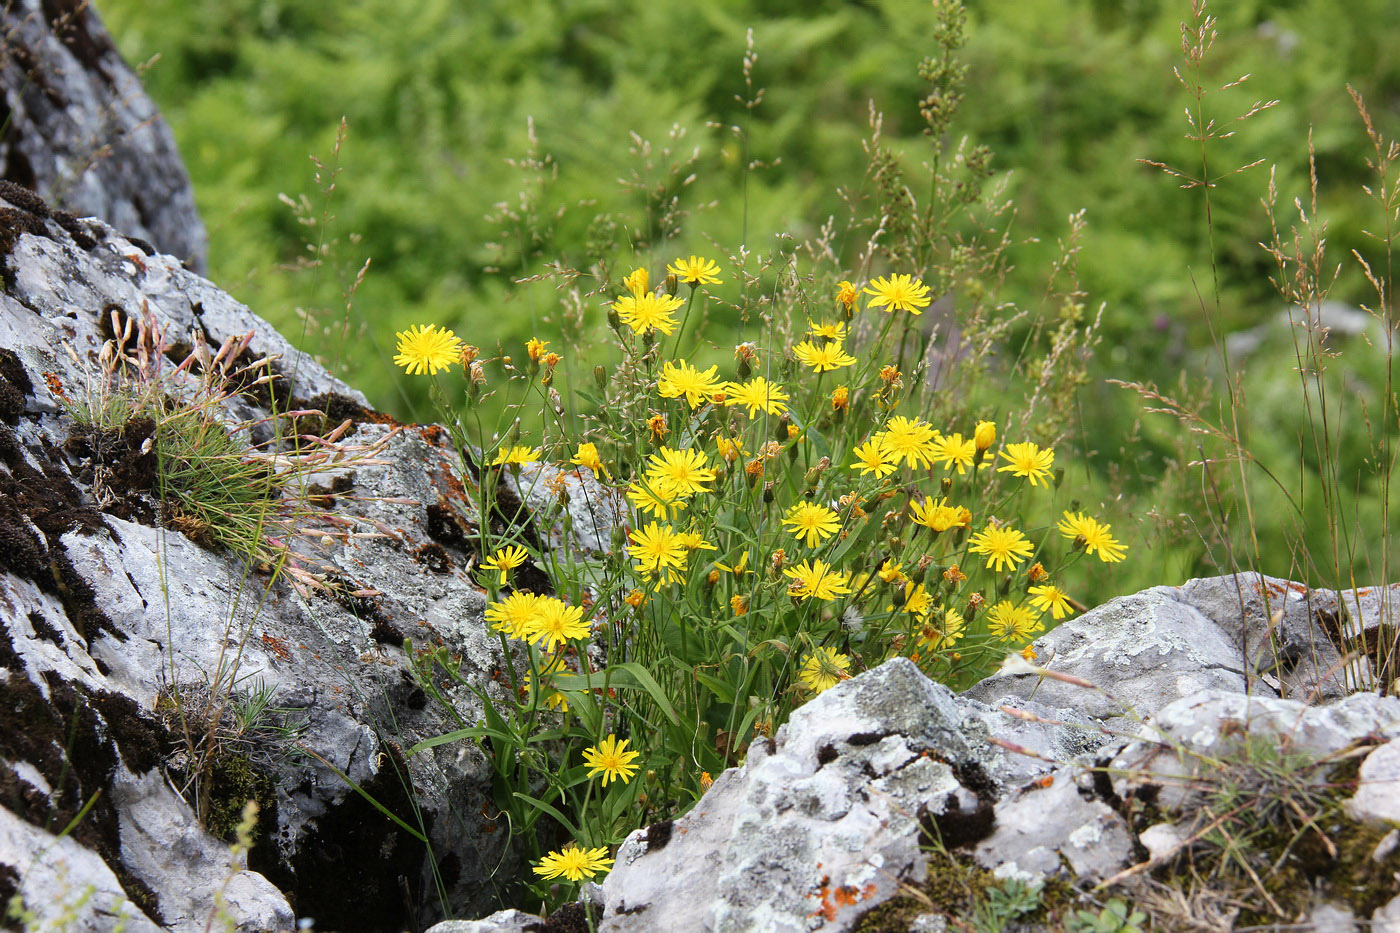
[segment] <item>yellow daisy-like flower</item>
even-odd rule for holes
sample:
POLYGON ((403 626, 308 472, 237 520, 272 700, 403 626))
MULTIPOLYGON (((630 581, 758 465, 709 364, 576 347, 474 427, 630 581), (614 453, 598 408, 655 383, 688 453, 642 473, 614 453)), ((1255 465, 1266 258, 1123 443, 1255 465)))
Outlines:
POLYGON ((986 567, 1000 572, 1005 569, 1013 569, 1030 556, 1034 549, 1030 541, 1018 530, 1008 527, 998 527, 994 525, 988 525, 980 532, 971 536, 969 550, 973 553, 987 555, 986 567))
POLYGON ((548 345, 548 341, 541 341, 535 338, 531 338, 526 344, 527 354, 529 358, 532 362, 539 362, 543 354, 545 349, 548 345))
POLYGON ((513 446, 500 449, 490 465, 494 466, 514 464, 525 464, 537 462, 540 458, 541 452, 538 448, 533 448, 526 446, 513 446))
POLYGON ((819 337, 834 341, 843 341, 847 333, 847 325, 843 322, 834 322, 824 321, 819 323, 808 320, 809 327, 807 334, 814 337, 819 337))
POLYGON ((700 451, 692 449, 677 450, 663 446, 658 453, 649 456, 646 478, 652 485, 680 497, 685 497, 709 491, 704 484, 715 481, 715 471, 707 468, 705 455, 700 451))
POLYGON ((718 435, 715 439, 717 449, 722 458, 729 463, 733 463, 748 452, 743 448, 742 439, 736 438, 732 439, 718 435))
POLYGON ((939 437, 939 431, 920 419, 897 416, 890 419, 882 433, 884 443, 896 460, 905 462, 914 467, 926 467, 931 466, 935 440, 939 437))
POLYGON ((1074 610, 1070 603, 1066 593, 1053 584, 1030 586, 1028 591, 1031 595, 1031 604, 1040 611, 1050 611, 1053 619, 1058 620, 1073 614, 1074 610))
POLYGON ((397 342, 397 354, 394 358, 394 363, 405 368, 408 375, 428 374, 434 375, 440 370, 449 368, 460 359, 461 341, 451 330, 431 325, 414 325, 404 332, 396 332, 397 342))
POLYGON ((883 436, 878 435, 869 439, 866 444, 855 447, 852 452, 857 457, 857 462, 852 464, 850 468, 858 470, 864 475, 875 474, 878 479, 896 471, 898 462, 896 457, 884 442, 883 436))
POLYGON ((705 540, 701 533, 693 531, 681 532, 677 537, 686 551, 703 550, 717 550, 717 546, 705 540))
POLYGON ((627 750, 628 740, 617 740, 615 735, 611 734, 595 747, 587 749, 582 754, 589 768, 588 777, 602 774, 602 782, 605 787, 612 780, 617 779, 626 785, 639 767, 632 763, 641 756, 638 752, 627 750))
POLYGON ((917 639, 921 645, 932 650, 945 650, 963 638, 965 631, 965 619, 962 613, 955 608, 945 608, 940 622, 931 622, 923 627, 917 639))
POLYGON ((1076 547, 1082 546, 1088 553, 1095 554, 1104 562, 1113 563, 1123 561, 1126 551, 1126 546, 1117 541, 1110 533, 1111 525, 1101 523, 1080 513, 1065 511, 1062 519, 1056 527, 1066 538, 1074 539, 1076 547), (1083 539, 1083 545, 1079 544, 1079 539, 1083 539))
POLYGON ((852 310, 860 294, 859 288, 849 281, 843 280, 838 283, 837 289, 836 300, 848 311, 852 310))
POLYGON ((606 848, 595 848, 587 849, 571 846, 558 851, 552 852, 542 858, 539 864, 532 868, 535 873, 545 879, 553 879, 561 876, 572 882, 578 882, 586 878, 591 879, 599 873, 608 870, 614 859, 610 858, 606 848))
POLYGON ((748 408, 748 415, 753 418, 760 409, 769 415, 779 415, 788 409, 785 403, 790 397, 782 391, 782 386, 776 383, 770 383, 763 377, 756 377, 745 383, 728 382, 724 387, 726 395, 725 402, 727 406, 744 406, 748 408))
POLYGON ((667 266, 668 273, 675 275, 682 281, 693 286, 704 284, 720 284, 721 280, 718 276, 720 269, 716 262, 692 255, 685 259, 679 259, 674 263, 667 266))
POLYGON ((488 605, 485 612, 485 619, 492 624, 492 630, 502 632, 511 638, 524 639, 531 624, 537 614, 541 597, 531 593, 516 591, 502 600, 493 602, 488 605))
POLYGON ((946 497, 935 500, 926 499, 914 504, 912 508, 914 522, 926 526, 937 533, 962 524, 963 511, 961 507, 947 505, 946 497))
POLYGON ((835 534, 840 529, 840 523, 836 513, 828 507, 810 502, 801 502, 788 509, 782 524, 789 527, 796 537, 800 539, 805 538, 807 547, 815 547, 819 542, 835 534))
MULTIPOLYGON (((552 655, 539 668, 541 689, 549 689, 549 679, 556 673, 573 673, 567 666, 563 655, 552 655)), ((569 711, 568 696, 557 690, 551 689, 541 700, 546 708, 558 710, 565 713, 569 711)), ((534 678, 530 672, 525 672, 523 685, 527 696, 534 690, 535 685, 534 678)))
POLYGON ((995 443, 996 435, 996 426, 994 422, 984 421, 977 421, 974 432, 974 440, 978 450, 987 450, 995 443))
POLYGON ((660 395, 667 398, 685 397, 690 407, 694 409, 710 399, 714 393, 722 387, 723 383, 717 376, 717 366, 712 366, 702 372, 685 361, 668 362, 663 365, 657 386, 660 395))
POLYGON ((998 468, 998 472, 1010 472, 1014 475, 1027 478, 1032 486, 1042 483, 1050 476, 1054 458, 1053 450, 1041 448, 1032 441, 1007 445, 999 455, 1009 462, 998 468))
POLYGON ((919 618, 926 616, 932 609, 932 597, 923 584, 915 584, 911 581, 905 584, 904 595, 905 599, 903 610, 919 618))
POLYGON ((684 568, 688 553, 685 541, 669 526, 651 522, 644 530, 632 530, 629 536, 632 542, 627 548, 628 554, 638 561, 636 569, 639 573, 660 573, 668 568, 679 570, 684 568))
POLYGON ((887 313, 899 310, 905 310, 917 315, 922 314, 922 309, 931 304, 929 289, 922 281, 906 274, 895 274, 886 278, 882 277, 874 280, 862 292, 874 296, 867 304, 867 308, 883 308, 887 313))
POLYGON ((842 412, 846 411, 849 406, 850 391, 848 387, 843 385, 836 388, 831 395, 831 402, 833 411, 842 412))
POLYGON ((736 594, 730 598, 730 607, 735 616, 742 616, 748 613, 749 601, 748 596, 741 594, 736 594))
POLYGON ((952 435, 938 437, 933 443, 932 460, 941 461, 944 469, 949 469, 956 465, 959 475, 965 474, 968 467, 972 467, 977 451, 975 439, 964 440, 960 432, 952 435))
POLYGON ((509 571, 522 565, 528 557, 527 551, 518 544, 497 550, 492 556, 480 562, 481 568, 499 571, 499 584, 504 585, 507 581, 509 571))
POLYGON ((668 487, 662 487, 649 482, 633 482, 627 487, 626 496, 638 512, 664 519, 670 519, 676 511, 684 510, 687 506, 683 498, 676 494, 668 487))
POLYGON ((816 693, 820 693, 841 681, 849 678, 850 658, 829 647, 819 647, 805 657, 799 672, 799 680, 809 689, 816 693))
POLYGON ((877 572, 877 576, 885 582, 890 584, 907 582, 908 578, 902 571, 900 562, 891 559, 885 561, 877 572))
POLYGON ((579 466, 586 467, 591 470, 597 475, 607 476, 608 472, 600 457, 596 444, 580 442, 577 447, 576 453, 570 462, 579 466))
POLYGON ((997 603, 988 613, 988 630, 1003 641, 1021 641, 1042 630, 1043 627, 1034 613, 1027 607, 1014 605, 1010 601, 1004 600, 997 603))
POLYGON ((613 303, 613 309, 617 311, 620 320, 635 333, 641 334, 654 329, 668 336, 674 332, 676 322, 672 313, 684 306, 684 301, 677 296, 661 295, 651 292, 645 292, 640 295, 631 294, 622 296, 613 303))
POLYGON ((740 576, 753 573, 746 568, 749 560, 749 551, 745 550, 741 555, 738 561, 731 565, 716 561, 714 565, 716 569, 730 573, 736 576, 740 576))
POLYGON ((854 365, 858 361, 854 357, 846 353, 840 341, 835 341, 817 345, 809 341, 802 341, 793 348, 795 357, 805 365, 820 373, 854 365))
POLYGON ((526 638, 546 651, 552 652, 559 645, 567 641, 588 637, 590 627, 583 617, 583 607, 571 606, 554 597, 541 597, 537 611, 527 626, 525 634, 526 638))
POLYGON ((782 570, 784 574, 794 580, 789 589, 789 593, 794 599, 811 598, 829 601, 850 593, 848 574, 833 570, 831 566, 820 560, 803 560, 797 567, 782 570))

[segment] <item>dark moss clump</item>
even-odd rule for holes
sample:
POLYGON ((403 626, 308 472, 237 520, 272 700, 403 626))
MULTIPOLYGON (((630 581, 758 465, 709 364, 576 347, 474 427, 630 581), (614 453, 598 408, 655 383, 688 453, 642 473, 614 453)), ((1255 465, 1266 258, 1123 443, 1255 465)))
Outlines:
POLYGON ((253 799, 259 806, 259 826, 254 829, 254 840, 259 835, 258 829, 276 822, 276 782, 270 774, 258 767, 247 754, 216 754, 206 767, 203 779, 208 787, 201 787, 201 795, 205 797, 204 825, 208 832, 231 843, 247 802, 253 799))
POLYGON ((24 410, 24 399, 33 395, 33 386, 23 365, 13 350, 0 348, 0 421, 10 425, 17 425, 20 417, 24 410))
POLYGON ((539 922, 527 924, 523 929, 526 933, 592 933, 601 919, 600 912, 596 907, 588 906, 578 902, 571 902, 562 906, 547 918, 539 922))

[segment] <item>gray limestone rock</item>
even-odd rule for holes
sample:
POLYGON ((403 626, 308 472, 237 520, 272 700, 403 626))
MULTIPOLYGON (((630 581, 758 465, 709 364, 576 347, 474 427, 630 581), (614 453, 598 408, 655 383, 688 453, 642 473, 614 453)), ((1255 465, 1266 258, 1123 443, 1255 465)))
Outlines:
POLYGON ((1354 819, 1376 825, 1400 828, 1400 739, 1393 739, 1370 752, 1362 763, 1358 773, 1358 784, 1356 792, 1346 804, 1348 814, 1354 819))
POLYGON ((0 30, 5 46, 0 62, 0 177, 37 191, 57 209, 76 215, 99 217, 130 235, 153 244, 155 250, 173 255, 196 271, 206 266, 207 238, 195 206, 194 194, 170 130, 134 74, 116 50, 92 3, 69 0, 14 0, 0 7, 0 30))

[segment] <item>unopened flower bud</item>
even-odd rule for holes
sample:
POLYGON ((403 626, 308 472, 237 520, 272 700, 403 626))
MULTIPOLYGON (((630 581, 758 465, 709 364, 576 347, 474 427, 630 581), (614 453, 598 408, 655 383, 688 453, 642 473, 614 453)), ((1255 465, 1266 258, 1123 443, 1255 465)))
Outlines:
POLYGON ((594 367, 593 372, 593 380, 596 387, 600 390, 604 389, 607 385, 609 376, 608 371, 605 366, 599 365, 594 367))
POLYGON ((774 489, 774 484, 771 480, 764 483, 763 501, 767 504, 771 504, 774 500, 775 496, 774 489))
POLYGON ((974 431, 974 442, 977 450, 984 451, 988 449, 995 443, 996 435, 996 427, 994 422, 984 421, 978 421, 974 431))

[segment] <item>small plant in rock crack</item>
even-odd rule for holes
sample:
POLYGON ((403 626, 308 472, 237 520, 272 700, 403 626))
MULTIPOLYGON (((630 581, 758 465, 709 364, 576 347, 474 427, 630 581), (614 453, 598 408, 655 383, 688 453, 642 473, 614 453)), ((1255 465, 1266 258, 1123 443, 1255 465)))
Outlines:
POLYGON ((1070 933, 1139 933, 1143 930, 1142 923, 1147 920, 1147 915, 1119 898, 1111 898, 1098 913, 1088 910, 1077 910, 1066 919, 1066 930, 1070 933))
POLYGON ((1015 878, 1007 878, 997 887, 988 888, 983 897, 974 902, 970 918, 972 929, 979 933, 999 933, 1011 922, 1034 913, 1042 908, 1042 883, 1025 881, 1015 878))

